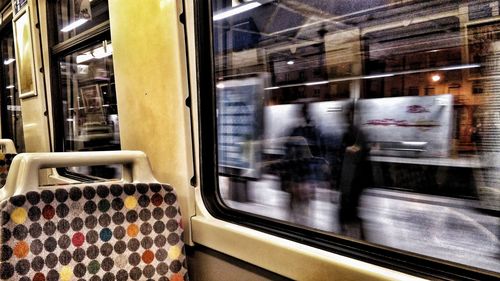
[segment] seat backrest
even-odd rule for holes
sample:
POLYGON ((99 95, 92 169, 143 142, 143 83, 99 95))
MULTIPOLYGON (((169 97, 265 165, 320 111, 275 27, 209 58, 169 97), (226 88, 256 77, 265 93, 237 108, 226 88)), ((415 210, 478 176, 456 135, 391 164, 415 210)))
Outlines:
POLYGON ((26 194, 27 192, 39 189, 39 170, 46 168, 58 168, 78 166, 89 166, 118 164, 122 165, 122 182, 147 183, 157 182, 153 175, 147 155, 140 151, 100 151, 98 152, 64 152, 42 153, 21 153, 16 155, 12 161, 9 174, 6 181, 4 188, 0 189, 0 200, 7 199, 14 195, 26 194))
POLYGON ((63 186, 36 189, 23 194, 13 196, 0 204, 2 232, 0 279, 28 281, 63 280, 119 281, 126 280, 188 280, 186 261, 182 236, 183 231, 180 212, 176 194, 171 186, 164 184, 125 183, 123 184, 106 184, 63 186))
POLYGON ((7 176, 13 159, 17 154, 13 153, 0 153, 0 188, 1 188, 5 185, 7 176))

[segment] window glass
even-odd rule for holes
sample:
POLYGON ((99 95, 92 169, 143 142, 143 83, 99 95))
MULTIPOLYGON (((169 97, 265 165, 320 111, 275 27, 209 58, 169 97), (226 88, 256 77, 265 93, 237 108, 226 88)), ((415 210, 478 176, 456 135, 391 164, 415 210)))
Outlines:
MULTIPOLYGON (((63 113, 62 120, 55 121, 64 123, 64 131, 57 134, 61 137, 64 132, 63 144, 58 146, 58 150, 67 151, 87 151, 120 150, 119 128, 112 55, 113 49, 110 41, 104 41, 88 47, 87 41, 96 41, 98 36, 109 38, 109 31, 103 35, 100 31, 87 34, 90 39, 75 47, 70 45, 71 53, 64 52, 63 56, 58 55, 54 57, 59 66, 59 94, 63 113)), ((60 43, 72 38, 77 38, 92 28, 109 21, 108 0, 58 0, 52 7, 55 11, 56 19, 55 42, 60 43)), ((119 179, 121 175, 121 166, 94 166, 90 167, 70 167, 66 171, 87 175, 91 178, 119 179)))
POLYGON ((2 116, 2 137, 12 139, 16 147, 18 153, 25 151, 21 107, 19 99, 19 95, 17 83, 15 53, 12 26, 9 24, 1 33, 0 41, 1 55, 0 59, 2 62, 1 66, 2 70, 1 74, 2 76, 2 88, 1 92, 2 96, 0 100, 2 116))
POLYGON ((373 243, 492 271, 499 273, 498 259, 500 195, 500 121, 499 75, 500 37, 499 5, 497 1, 346 1, 236 1, 212 0, 219 180, 219 192, 225 204, 231 208, 373 243))
MULTIPOLYGON (((120 150, 119 126, 113 68, 112 57, 113 51, 111 42, 105 41, 90 47, 60 58, 59 62, 61 87, 61 96, 64 118, 64 151, 85 151, 120 150)), ((96 167, 92 167, 91 174, 97 176, 101 173, 96 167)), ((112 176, 102 176, 106 178, 112 178, 116 176, 110 171, 106 171, 112 176)))
POLYGON ((108 0, 58 0, 55 6, 56 10, 57 26, 57 41, 62 42, 83 32, 109 19, 108 4, 108 0))

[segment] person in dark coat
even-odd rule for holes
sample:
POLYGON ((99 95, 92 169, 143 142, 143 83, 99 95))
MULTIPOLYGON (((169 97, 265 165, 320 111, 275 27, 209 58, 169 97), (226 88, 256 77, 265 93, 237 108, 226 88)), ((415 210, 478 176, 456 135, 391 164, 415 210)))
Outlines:
POLYGON ((346 114, 349 124, 348 130, 344 135, 342 141, 342 147, 344 154, 339 182, 340 199, 339 212, 339 221, 341 228, 341 234, 360 239, 364 239, 364 235, 361 218, 359 216, 358 208, 363 190, 369 186, 372 180, 372 171, 370 163, 367 158, 370 150, 362 130, 354 124, 353 115, 354 117, 354 108, 349 108, 346 114))

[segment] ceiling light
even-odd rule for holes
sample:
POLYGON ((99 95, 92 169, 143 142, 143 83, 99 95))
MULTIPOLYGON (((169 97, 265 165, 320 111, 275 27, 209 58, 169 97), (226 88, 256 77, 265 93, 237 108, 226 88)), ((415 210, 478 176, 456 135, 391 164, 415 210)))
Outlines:
POLYGON ((433 74, 431 78, 433 82, 436 82, 440 80, 441 79, 440 75, 436 74, 433 74))
POLYGON ((4 60, 4 65, 7 65, 15 61, 15 59, 14 58, 10 58, 6 60, 4 60))
POLYGON ((106 48, 102 47, 100 47, 96 49, 93 50, 93 53, 92 53, 95 58, 103 58, 112 55, 113 51, 112 45, 107 43, 106 48))
POLYGON ((463 69, 476 68, 482 66, 479 64, 468 64, 464 65, 460 65, 447 67, 439 68, 438 70, 446 71, 451 70, 458 70, 463 69))
POLYGON ((326 80, 325 81, 321 81, 313 82, 305 83, 306 86, 310 86, 317 85, 326 84, 330 82, 326 80))
POLYGON ((250 2, 248 3, 239 5, 235 7, 225 11, 215 14, 213 18, 213 21, 217 21, 239 14, 248 11, 257 7, 261 6, 262 4, 258 2, 250 2))
POLYGON ((16 87, 14 85, 10 85, 5 87, 7 88, 5 89, 11 89, 16 87))
POLYGON ((62 29, 60 30, 63 32, 67 32, 72 30, 82 25, 89 20, 86 19, 80 19, 68 25, 62 29))
POLYGON ((77 55, 76 61, 77 63, 78 64, 88 61, 94 58, 88 51, 87 53, 85 53, 81 55, 77 55))
POLYGON ((288 61, 287 62, 288 65, 293 65, 294 63, 294 61, 292 60, 290 60, 288 61))
POLYGON ((77 64, 78 64, 94 59, 94 58, 98 59, 103 58, 109 56, 113 54, 113 48, 111 43, 106 45, 106 48, 102 47, 102 46, 89 51, 77 56, 76 60, 77 64))
POLYGON ((380 74, 378 75, 372 75, 361 77, 364 79, 374 79, 378 78, 391 77, 395 75, 393 74, 380 74))

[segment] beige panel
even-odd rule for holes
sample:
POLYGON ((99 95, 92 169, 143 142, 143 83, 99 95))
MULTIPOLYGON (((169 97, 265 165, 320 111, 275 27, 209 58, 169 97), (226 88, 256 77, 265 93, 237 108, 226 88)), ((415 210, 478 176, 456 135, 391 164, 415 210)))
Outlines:
MULTIPOLYGON (((40 36, 40 40, 41 50, 40 55, 42 59, 43 64, 41 67, 46 70, 43 74, 44 81, 40 82, 45 84, 46 89, 51 89, 51 72, 49 71, 51 66, 50 61, 50 51, 48 39, 48 22, 54 20, 51 18, 47 18, 47 0, 38 0, 37 3, 39 11, 39 20, 40 32, 42 36, 40 36)), ((51 91, 48 90, 46 94, 47 101, 47 105, 49 129, 49 138, 54 141, 54 134, 53 123, 54 125, 52 106, 52 96, 50 95, 51 91)), ((50 150, 46 151, 55 151, 54 146, 54 142, 52 140, 50 150)))
POLYGON ((193 240, 197 243, 232 256, 294 280, 348 280, 352 281, 363 280, 425 280, 416 277, 346 257, 280 238, 254 230, 208 217, 197 216, 192 219, 193 240))
POLYGON ((195 247, 195 251, 188 255, 188 265, 190 281, 261 281, 266 281, 289 280, 289 279, 266 272, 260 268, 249 265, 233 258, 229 258, 220 253, 201 250, 195 247))
MULTIPOLYGON (((44 114, 46 110, 46 96, 43 79, 44 79, 43 73, 36 71, 42 67, 42 59, 41 52, 42 48, 40 38, 39 29, 35 28, 38 21, 36 10, 37 1, 28 1, 28 7, 30 11, 31 33, 32 39, 34 70, 35 68, 34 77, 36 96, 25 98, 20 101, 21 105, 26 152, 46 152, 50 151, 50 145, 48 121, 47 116, 44 114)), ((14 22, 16 19, 16 14, 14 17, 14 22)))
MULTIPOLYGON (((114 52, 113 56, 120 126, 120 133, 122 149, 142 150, 149 156, 155 177, 162 182, 170 183, 176 188, 184 216, 184 224, 187 229, 189 214, 194 214, 194 203, 192 199, 193 190, 189 185, 189 181, 193 174, 192 169, 189 111, 183 102, 187 96, 187 83, 182 28, 178 21, 180 3, 172 0, 150 0, 146 1, 128 0, 109 0, 109 5, 111 28, 111 35, 114 52)), ((188 228, 186 238, 190 237, 188 228)))
POLYGON ((47 121, 44 115, 44 108, 42 94, 37 96, 21 100, 21 105, 23 121, 23 126, 26 152, 47 152, 49 151, 47 121))

